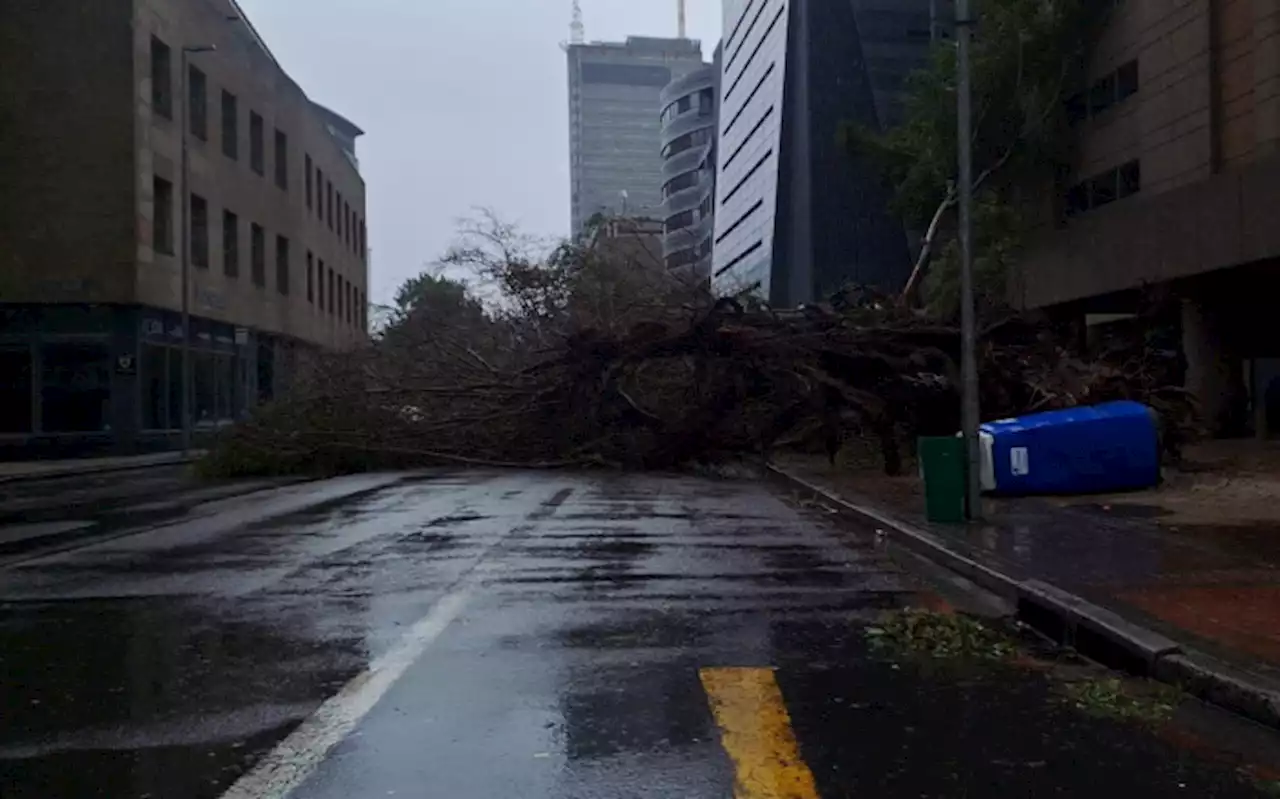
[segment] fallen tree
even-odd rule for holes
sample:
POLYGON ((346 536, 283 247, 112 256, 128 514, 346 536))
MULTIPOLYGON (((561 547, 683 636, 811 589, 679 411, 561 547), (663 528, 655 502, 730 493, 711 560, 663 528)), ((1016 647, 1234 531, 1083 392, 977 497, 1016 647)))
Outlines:
MULTIPOLYGON (((958 428, 958 330, 904 310, 894 300, 865 292, 846 292, 828 305, 779 312, 746 298, 652 306, 625 330, 570 323, 548 344, 548 329, 526 337, 512 320, 492 320, 481 333, 433 328, 431 319, 407 320, 403 328, 359 352, 315 359, 286 396, 230 430, 212 453, 208 468, 219 474, 327 472, 449 464, 484 466, 673 469, 697 462, 767 456, 780 446, 835 452, 846 435, 873 437, 879 444, 888 473, 902 469, 902 444, 919 435, 950 435, 958 428)), ((1141 349, 1096 361, 1078 357, 1045 323, 1012 315, 986 325, 981 338, 981 388, 984 417, 993 418, 1122 398, 1149 402, 1168 420, 1167 441, 1173 446, 1194 428, 1194 407, 1171 378, 1171 354, 1141 349)))

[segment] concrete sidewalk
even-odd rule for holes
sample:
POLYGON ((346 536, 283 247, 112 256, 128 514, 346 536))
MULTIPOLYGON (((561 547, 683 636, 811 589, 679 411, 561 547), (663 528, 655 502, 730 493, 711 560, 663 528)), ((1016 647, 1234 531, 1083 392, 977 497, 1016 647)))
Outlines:
POLYGON ((187 454, 179 452, 167 452, 133 456, 37 461, 0 462, 0 483, 4 483, 120 471, 189 463, 200 457, 204 453, 194 451, 187 454))
POLYGON ((970 526, 929 524, 923 516, 923 502, 909 480, 876 482, 840 473, 819 459, 790 458, 776 468, 797 487, 813 490, 847 510, 877 521, 890 536, 1018 603, 1026 620, 1059 637, 1109 640, 1129 653, 1124 666, 1197 690, 1202 696, 1265 723, 1280 727, 1280 531, 1196 530, 1160 527, 1155 521, 1105 505, 1065 507, 1037 499, 994 502, 988 506, 985 523, 970 526))

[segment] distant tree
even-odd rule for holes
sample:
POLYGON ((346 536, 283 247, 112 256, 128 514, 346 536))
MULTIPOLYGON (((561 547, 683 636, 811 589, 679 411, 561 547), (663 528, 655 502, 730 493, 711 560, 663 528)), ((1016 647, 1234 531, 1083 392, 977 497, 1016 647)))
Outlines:
POLYGON ((427 316, 451 324, 481 320, 485 315, 483 304, 475 297, 467 284, 443 275, 425 272, 407 280, 399 287, 394 297, 393 319, 405 319, 415 315, 427 316))

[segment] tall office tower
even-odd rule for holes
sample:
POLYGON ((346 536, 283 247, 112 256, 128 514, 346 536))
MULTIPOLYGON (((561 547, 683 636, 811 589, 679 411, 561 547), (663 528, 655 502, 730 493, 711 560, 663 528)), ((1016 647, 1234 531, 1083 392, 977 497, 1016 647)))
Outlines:
POLYGON ((759 293, 780 306, 809 302, 849 282, 893 289, 902 285, 911 267, 907 231, 888 211, 889 192, 874 167, 840 148, 838 133, 844 122, 882 129, 896 122, 905 76, 928 62, 932 5, 946 4, 942 18, 950 20, 950 2, 925 0, 725 0, 720 140, 713 270, 715 286, 725 292, 759 283, 759 293))
POLYGON ((700 43, 689 39, 630 37, 623 43, 581 41, 580 18, 575 20, 574 37, 567 46, 569 95, 571 182, 571 230, 577 234, 595 214, 659 217, 662 205, 661 92, 674 79, 703 67, 700 43))

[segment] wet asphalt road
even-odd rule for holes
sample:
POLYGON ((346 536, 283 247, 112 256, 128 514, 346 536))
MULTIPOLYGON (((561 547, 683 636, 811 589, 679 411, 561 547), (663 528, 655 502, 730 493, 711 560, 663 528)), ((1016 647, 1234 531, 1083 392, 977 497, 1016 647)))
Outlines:
POLYGON ((1160 796, 1239 797, 1263 795, 1230 761, 1179 738, 1085 716, 1054 700, 1049 680, 1035 671, 928 673, 871 656, 861 629, 886 608, 939 603, 933 587, 903 568, 869 529, 836 528, 820 509, 797 507, 762 484, 657 476, 470 473, 421 479, 371 475, 282 488, 237 498, 164 527, 0 568, 0 797, 98 797, 151 799, 413 797, 688 797, 891 797, 1160 796))

